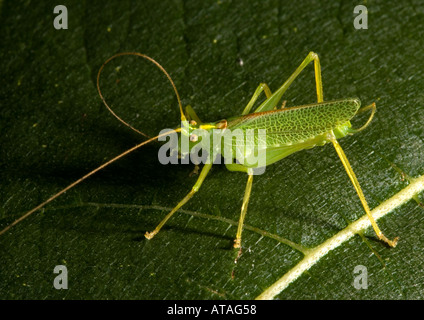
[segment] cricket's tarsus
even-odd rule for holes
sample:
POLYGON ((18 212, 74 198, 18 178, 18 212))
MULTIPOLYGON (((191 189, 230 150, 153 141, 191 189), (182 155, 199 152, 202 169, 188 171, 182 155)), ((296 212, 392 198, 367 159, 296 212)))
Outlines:
MULTIPOLYGON (((339 138, 356 133, 366 128, 370 123, 376 110, 375 103, 362 108, 358 99, 347 99, 324 102, 320 63, 318 55, 311 51, 300 65, 278 90, 273 93, 265 83, 260 84, 240 116, 209 123, 203 123, 199 118, 191 106, 187 106, 184 113, 178 92, 172 79, 163 67, 153 59, 143 54, 134 52, 123 52, 115 55, 108 59, 100 68, 97 77, 97 87, 100 97, 107 108, 118 120, 133 130, 147 137, 144 133, 136 129, 116 115, 106 102, 100 90, 100 75, 105 65, 115 58, 127 55, 139 56, 152 62, 166 75, 172 86, 177 98, 181 115, 182 127, 175 130, 179 133, 190 135, 190 131, 198 128, 207 130, 218 129, 240 129, 245 131, 249 129, 266 129, 272 124, 272 130, 268 130, 266 134, 266 166, 276 162, 298 151, 331 142, 337 153, 355 189, 367 215, 378 238, 392 247, 396 246, 398 238, 391 240, 383 235, 371 213, 359 183, 347 158, 338 142, 339 138), (317 103, 304 106, 287 108, 285 100, 279 109, 278 106, 283 95, 295 79, 310 62, 314 63, 317 103), (351 128, 350 120, 356 115, 371 109, 371 114, 367 122, 358 129, 351 128), (252 108, 263 91, 267 99, 252 112, 252 108)), ((28 212, 1 231, 0 235, 67 191, 100 170, 142 146, 172 132, 168 131, 135 146, 105 163, 71 184, 38 206, 28 212)), ((243 225, 252 189, 253 179, 252 167, 243 164, 231 163, 225 165, 229 171, 238 171, 247 173, 248 177, 236 237, 233 245, 241 254, 243 225)), ((192 190, 171 210, 152 232, 146 232, 145 237, 150 240, 158 233, 166 222, 198 191, 210 170, 215 159, 209 159, 202 169, 192 190)))

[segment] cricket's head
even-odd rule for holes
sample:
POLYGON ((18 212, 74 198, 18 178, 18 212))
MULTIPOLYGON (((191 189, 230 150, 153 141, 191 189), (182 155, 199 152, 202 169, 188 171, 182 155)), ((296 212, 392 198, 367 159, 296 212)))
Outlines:
POLYGON ((218 130, 221 131, 226 129, 227 125, 227 120, 221 120, 216 122, 206 123, 199 123, 194 120, 186 121, 188 120, 183 120, 179 129, 178 142, 174 149, 174 153, 176 150, 180 156, 187 156, 194 148, 206 150, 210 150, 210 148, 213 144, 213 136, 215 132, 214 130, 218 130))
POLYGON ((214 129, 216 129, 223 130, 227 128, 227 120, 224 119, 216 122, 206 123, 198 123, 194 120, 188 121, 182 121, 181 130, 182 135, 183 135, 189 138, 190 142, 197 142, 198 140, 199 135, 202 136, 202 132, 200 131, 205 131, 205 133, 209 133, 214 129))

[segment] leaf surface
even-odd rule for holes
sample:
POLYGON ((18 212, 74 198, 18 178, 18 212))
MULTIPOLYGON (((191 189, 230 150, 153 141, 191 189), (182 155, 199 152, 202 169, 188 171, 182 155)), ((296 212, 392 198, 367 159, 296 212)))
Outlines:
MULTIPOLYGON (((99 165, 144 139, 118 122, 103 106, 96 92, 96 75, 103 62, 115 53, 129 51, 145 53, 163 65, 173 78, 185 105, 190 104, 203 121, 213 121, 240 114, 260 82, 267 82, 273 91, 282 84, 310 51, 317 52, 321 59, 325 101, 358 96, 364 105, 377 102, 377 114, 368 129, 340 141, 359 180, 371 209, 390 202, 378 224, 388 238, 401 237, 398 246, 392 250, 379 241, 371 228, 338 243, 303 270, 298 266, 313 252, 347 230, 365 214, 332 145, 327 145, 296 153, 267 168, 265 174, 255 177, 243 235, 243 253, 235 265, 237 253, 231 248, 234 237, 247 178, 245 174, 228 172, 224 166, 215 166, 194 198, 150 241, 143 238, 190 190, 196 180, 192 165, 162 165, 157 161, 158 143, 152 143, 107 168, 68 192, 0 237, 0 299, 255 299, 285 276, 301 272, 267 298, 292 299, 424 299, 424 213, 423 209, 424 141, 424 114, 423 3, 412 1, 406 6, 397 2, 368 1, 368 30, 356 30, 353 25, 353 4, 348 1, 323 3, 312 1, 295 2, 275 1, 176 1, 62 2, 68 8, 68 30, 56 30, 53 26, 53 2, 5 1, 1 2, 0 37, 0 119, 1 123, 0 180, 0 229, 5 227, 24 213, 99 165), (66 265, 69 275, 69 290, 56 290, 53 286, 55 265, 66 265), (353 284, 357 265, 366 266, 369 289, 357 290, 353 284), (399 195, 411 190, 417 188, 399 201, 399 195)), ((161 129, 177 127, 179 119, 177 104, 171 86, 157 68, 140 58, 122 56, 109 64, 102 75, 101 86, 106 99, 120 117, 148 135, 156 135, 161 129)), ((288 107, 316 101, 313 67, 309 66, 296 80, 284 96, 288 107)), ((353 123, 357 128, 367 120, 364 114, 353 123)))

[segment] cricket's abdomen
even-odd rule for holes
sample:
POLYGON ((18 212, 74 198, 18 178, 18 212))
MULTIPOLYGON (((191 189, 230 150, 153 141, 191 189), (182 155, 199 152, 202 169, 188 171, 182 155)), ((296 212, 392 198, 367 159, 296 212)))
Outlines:
POLYGON ((251 129, 255 130, 262 129, 266 129, 266 144, 267 148, 289 146, 299 144, 307 144, 309 140, 312 145, 304 147, 311 147, 317 144, 321 144, 319 138, 333 130, 338 139, 346 135, 350 126, 350 121, 357 112, 360 106, 360 99, 344 99, 307 105, 264 112, 250 114, 240 117, 228 119, 228 123, 227 128, 231 130, 240 129, 244 131, 251 129))

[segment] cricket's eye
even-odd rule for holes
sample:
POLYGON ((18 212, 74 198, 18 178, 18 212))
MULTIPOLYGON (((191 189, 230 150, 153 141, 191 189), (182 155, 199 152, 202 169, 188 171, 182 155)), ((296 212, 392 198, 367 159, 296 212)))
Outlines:
POLYGON ((198 136, 194 134, 191 134, 189 139, 190 139, 191 142, 195 142, 198 141, 198 136))
POLYGON ((191 120, 190 123, 190 125, 195 126, 197 125, 197 122, 195 120, 191 120))

